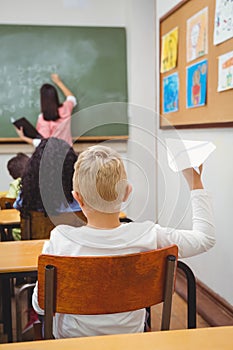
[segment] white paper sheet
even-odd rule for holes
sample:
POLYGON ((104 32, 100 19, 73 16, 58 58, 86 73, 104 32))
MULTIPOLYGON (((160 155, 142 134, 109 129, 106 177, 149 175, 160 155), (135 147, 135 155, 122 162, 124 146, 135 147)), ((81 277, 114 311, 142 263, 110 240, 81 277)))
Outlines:
POLYGON ((184 169, 193 167, 199 173, 199 166, 204 163, 209 156, 217 147, 211 142, 207 141, 198 141, 175 139, 166 139, 167 153, 168 162, 169 166, 174 172, 178 172, 184 169))

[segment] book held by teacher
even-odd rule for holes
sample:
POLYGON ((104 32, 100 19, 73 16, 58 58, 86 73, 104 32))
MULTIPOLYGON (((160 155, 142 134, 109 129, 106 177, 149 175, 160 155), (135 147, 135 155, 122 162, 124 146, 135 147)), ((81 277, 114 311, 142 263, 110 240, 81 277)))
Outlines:
POLYGON ((21 129, 19 128, 23 127, 23 131, 25 136, 33 139, 37 138, 41 139, 42 137, 42 136, 37 130, 25 117, 22 117, 16 120, 13 118, 11 118, 11 123, 15 125, 17 129, 21 129))

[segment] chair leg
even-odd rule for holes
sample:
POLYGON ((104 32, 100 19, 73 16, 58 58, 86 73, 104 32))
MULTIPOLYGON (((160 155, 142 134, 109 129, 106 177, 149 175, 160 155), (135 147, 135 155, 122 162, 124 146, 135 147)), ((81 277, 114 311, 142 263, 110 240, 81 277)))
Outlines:
POLYGON ((0 229, 1 241, 7 241, 7 236, 4 228, 2 227, 0 227, 0 229))
POLYGON ((187 303, 188 323, 188 327, 189 329, 194 328, 196 328, 196 280, 194 275, 192 271, 188 265, 181 261, 178 261, 177 267, 182 270, 185 274, 187 282, 187 303))
POLYGON ((22 315, 21 300, 22 294, 26 291, 35 287, 35 283, 30 283, 32 284, 25 284, 17 291, 15 296, 16 304, 16 333, 17 341, 20 342, 22 341, 22 315))
POLYGON ((44 338, 47 339, 53 339, 53 324, 54 304, 54 288, 55 270, 54 266, 48 264, 45 268, 45 303, 44 308, 45 312, 44 323, 44 338))
POLYGON ((13 297, 14 297, 15 293, 14 292, 14 278, 11 278, 10 281, 10 296, 13 297))
POLYGON ((33 323, 34 335, 34 340, 43 340, 42 331, 42 323, 35 323, 34 325, 33 323))
POLYGON ((172 298, 174 287, 174 273, 175 271, 176 257, 171 255, 167 257, 166 280, 165 292, 164 299, 162 315, 161 330, 169 330, 170 324, 171 312, 172 302, 172 298))

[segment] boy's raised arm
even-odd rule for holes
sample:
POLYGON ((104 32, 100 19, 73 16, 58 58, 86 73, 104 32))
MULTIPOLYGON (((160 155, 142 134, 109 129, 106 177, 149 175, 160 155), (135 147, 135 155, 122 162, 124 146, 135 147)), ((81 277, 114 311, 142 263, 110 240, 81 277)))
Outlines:
POLYGON ((183 170, 182 172, 189 186, 190 190, 201 189, 205 188, 204 187, 201 179, 202 171, 202 164, 199 168, 200 174, 199 174, 192 168, 188 168, 183 170))

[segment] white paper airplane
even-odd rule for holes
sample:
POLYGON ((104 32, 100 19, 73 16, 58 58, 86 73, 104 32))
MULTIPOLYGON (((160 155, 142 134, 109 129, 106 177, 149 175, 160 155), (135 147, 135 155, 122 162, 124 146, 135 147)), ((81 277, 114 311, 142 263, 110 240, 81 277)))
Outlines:
POLYGON ((193 167, 199 173, 199 166, 204 163, 209 156, 217 147, 211 142, 207 141, 197 141, 177 139, 166 139, 167 153, 168 163, 170 167, 174 172, 178 172, 184 169, 193 167))

